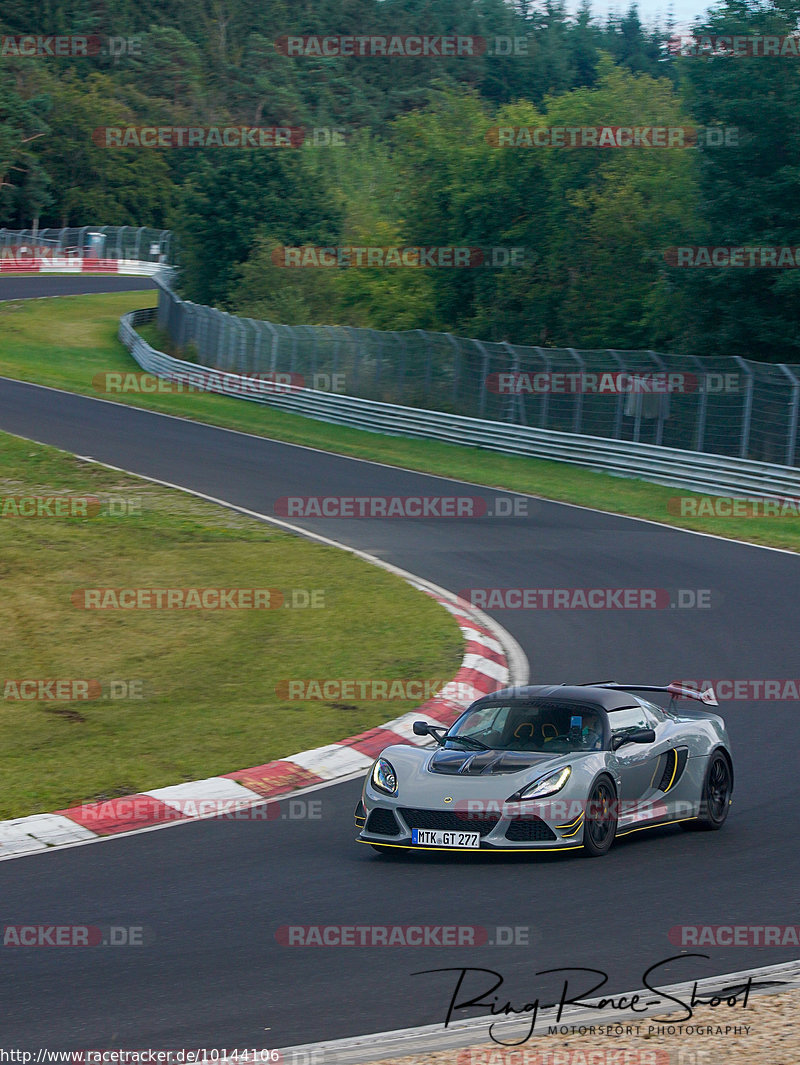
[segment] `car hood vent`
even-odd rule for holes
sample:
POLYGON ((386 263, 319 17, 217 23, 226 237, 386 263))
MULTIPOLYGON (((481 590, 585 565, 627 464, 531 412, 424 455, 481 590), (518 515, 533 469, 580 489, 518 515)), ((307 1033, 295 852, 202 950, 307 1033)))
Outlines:
POLYGON ((442 750, 435 753, 431 759, 428 767, 431 772, 455 775, 485 775, 517 773, 531 768, 541 763, 551 761, 552 757, 546 754, 535 752, 494 751, 472 751, 442 750))

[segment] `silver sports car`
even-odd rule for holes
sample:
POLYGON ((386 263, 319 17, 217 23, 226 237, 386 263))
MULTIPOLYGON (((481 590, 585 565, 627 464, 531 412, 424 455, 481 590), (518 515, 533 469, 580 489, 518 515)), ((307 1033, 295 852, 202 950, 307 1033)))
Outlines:
POLYGON ((448 729, 419 721, 414 723, 414 734, 428 739, 426 746, 399 744, 384 749, 367 775, 355 815, 360 840, 386 856, 408 850, 582 850, 591 857, 606 854, 617 836, 677 822, 684 828, 719 829, 727 818, 733 787, 733 763, 723 718, 703 707, 677 708, 676 701, 683 697, 711 707, 718 705, 712 688, 701 691, 676 684, 657 686, 599 683, 586 685, 540 685, 501 689, 474 702, 448 729), (660 708, 636 693, 662 692, 671 696, 668 708, 660 708))

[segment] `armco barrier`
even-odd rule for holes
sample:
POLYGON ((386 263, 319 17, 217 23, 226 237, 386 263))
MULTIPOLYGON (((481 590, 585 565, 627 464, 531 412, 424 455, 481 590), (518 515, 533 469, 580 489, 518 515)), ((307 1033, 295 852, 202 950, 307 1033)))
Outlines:
POLYGON ((142 369, 157 376, 181 380, 201 375, 209 390, 258 402, 318 420, 391 435, 427 439, 555 461, 672 486, 724 495, 800 498, 800 470, 791 467, 630 442, 558 432, 412 408, 302 388, 281 389, 235 373, 213 371, 155 350, 138 335, 134 326, 152 321, 157 311, 151 308, 123 315, 118 336, 142 369))
POLYGON ((84 259, 64 257, 29 258, 28 257, 0 259, 0 273, 15 273, 36 274, 40 273, 69 274, 117 274, 125 276, 153 276, 164 273, 165 267, 157 262, 145 262, 134 260, 106 259, 84 259))

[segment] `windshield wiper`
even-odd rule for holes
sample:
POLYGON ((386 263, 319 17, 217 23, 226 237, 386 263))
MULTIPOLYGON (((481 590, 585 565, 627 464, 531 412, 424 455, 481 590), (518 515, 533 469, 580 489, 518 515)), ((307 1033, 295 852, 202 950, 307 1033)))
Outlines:
POLYGON ((458 736, 460 735, 451 736, 447 735, 444 737, 445 741, 449 740, 455 742, 461 742, 468 746, 472 745, 474 749, 490 751, 493 749, 479 740, 466 736, 458 736))

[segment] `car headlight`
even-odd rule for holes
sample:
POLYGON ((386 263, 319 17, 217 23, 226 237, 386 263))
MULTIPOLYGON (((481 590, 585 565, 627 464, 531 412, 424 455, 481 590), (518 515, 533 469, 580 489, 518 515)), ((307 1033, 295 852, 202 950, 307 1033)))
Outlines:
POLYGON ((380 757, 376 761, 372 769, 371 780, 373 786, 378 790, 390 795, 396 794, 397 788, 397 777, 394 769, 390 762, 384 758, 380 757))
POLYGON ((571 775, 571 766, 566 766, 560 770, 525 786, 506 801, 514 801, 543 798, 556 793, 564 787, 571 775))

